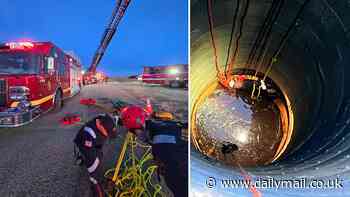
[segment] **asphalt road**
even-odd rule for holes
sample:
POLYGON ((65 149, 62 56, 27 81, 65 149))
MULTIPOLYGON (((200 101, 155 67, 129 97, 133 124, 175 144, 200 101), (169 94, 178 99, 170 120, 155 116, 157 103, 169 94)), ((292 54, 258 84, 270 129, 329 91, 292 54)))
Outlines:
MULTIPOLYGON (((79 104, 80 98, 85 98, 89 97, 97 99, 101 103, 106 102, 107 98, 111 99, 117 97, 134 104, 143 104, 146 98, 150 98, 156 110, 163 110, 172 111, 179 120, 187 120, 187 91, 180 89, 171 89, 157 86, 143 85, 137 82, 108 82, 110 83, 87 86, 83 88, 79 95, 73 97, 65 101, 65 105, 61 111, 57 113, 50 112, 42 116, 31 124, 18 128, 4 129, 0 129, 0 197, 29 197, 53 196, 57 197, 80 196, 89 196, 89 186, 87 175, 84 169, 73 165, 73 147, 72 140, 80 126, 65 126, 59 124, 59 120, 67 113, 76 113, 85 114, 90 117, 97 115, 100 111, 93 109, 89 109, 79 104)), ((118 155, 122 140, 122 135, 116 139, 107 143, 105 150, 103 163, 106 169, 113 166, 118 155)))

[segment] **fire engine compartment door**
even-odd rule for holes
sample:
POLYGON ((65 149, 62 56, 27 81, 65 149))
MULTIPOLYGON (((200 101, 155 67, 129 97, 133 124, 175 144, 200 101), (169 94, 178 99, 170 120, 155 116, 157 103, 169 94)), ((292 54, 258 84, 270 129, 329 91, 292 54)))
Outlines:
POLYGON ((77 95, 75 94, 79 93, 80 89, 79 79, 80 69, 73 64, 72 65, 71 67, 70 65, 70 83, 71 95, 77 95))
MULTIPOLYGON (((40 91, 38 95, 40 99, 44 99, 42 100, 43 102, 46 101, 53 93, 53 85, 52 76, 55 69, 54 67, 55 61, 54 57, 50 56, 43 56, 43 68, 42 73, 39 77, 39 85, 40 91)), ((38 104, 42 104, 40 101, 38 104)))
POLYGON ((65 55, 63 51, 59 50, 57 50, 58 54, 57 60, 57 71, 56 71, 58 74, 58 86, 59 84, 63 92, 64 98, 69 96, 71 95, 70 90, 70 80, 69 71, 70 64, 69 60, 65 55))

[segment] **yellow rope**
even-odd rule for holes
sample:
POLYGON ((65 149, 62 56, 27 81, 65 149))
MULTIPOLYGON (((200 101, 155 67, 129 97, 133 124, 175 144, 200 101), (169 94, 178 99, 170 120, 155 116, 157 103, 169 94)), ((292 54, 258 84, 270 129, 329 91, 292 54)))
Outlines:
POLYGON ((119 158, 116 165, 114 174, 112 180, 114 182, 116 182, 119 171, 123 160, 125 155, 127 146, 131 137, 132 137, 132 134, 129 132, 128 132, 125 139, 121 152, 119 156, 119 158))
MULTIPOLYGON (((104 175, 108 179, 113 181, 114 187, 112 191, 107 191, 109 197, 152 197, 165 196, 162 191, 162 187, 157 183, 156 184, 152 183, 152 177, 158 166, 149 164, 147 163, 153 159, 151 151, 151 146, 142 144, 137 141, 132 133, 128 132, 126 136, 118 159, 116 164, 114 168, 107 170, 104 175), (136 152, 141 149, 144 150, 142 156, 138 157, 136 152), (127 154, 128 147, 130 147, 130 152, 131 153, 127 154), (138 147, 140 149, 135 149, 138 147)), ((110 112, 112 110, 106 110, 107 108, 100 105, 96 107, 98 107, 106 112, 110 112)), ((87 118, 86 112, 84 113, 83 118, 80 122, 86 122, 87 118)))
POLYGON ((112 180, 114 183, 116 192, 112 190, 109 195, 111 197, 115 196, 116 197, 128 196, 129 197, 142 197, 140 196, 151 197, 164 196, 162 192, 162 187, 158 184, 152 184, 152 177, 158 166, 154 165, 147 165, 147 162, 152 160, 153 158, 151 151, 151 146, 147 146, 142 144, 137 141, 132 133, 128 132, 126 137, 120 154, 115 168, 107 170, 104 176, 108 178, 113 171, 113 176, 112 180), (141 148, 145 150, 139 158, 137 155, 137 147, 141 148), (130 151, 129 154, 126 154, 128 146, 130 151), (121 167, 123 163, 123 169, 121 167))

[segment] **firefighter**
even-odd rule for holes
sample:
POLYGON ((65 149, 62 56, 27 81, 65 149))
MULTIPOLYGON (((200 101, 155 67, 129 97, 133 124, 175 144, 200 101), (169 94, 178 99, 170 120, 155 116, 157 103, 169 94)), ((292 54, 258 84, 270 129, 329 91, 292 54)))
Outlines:
POLYGON ((103 115, 99 115, 88 122, 80 129, 75 138, 74 142, 80 153, 77 157, 77 160, 80 165, 84 164, 89 174, 89 180, 91 184, 92 193, 94 197, 101 197, 106 196, 101 185, 101 181, 103 174, 101 165, 103 153, 102 150, 104 144, 107 138, 114 138, 116 135, 116 129, 115 120, 110 116, 106 114, 101 114, 103 115))
POLYGON ((172 118, 148 118, 149 114, 144 109, 134 106, 130 106, 122 109, 120 116, 121 122, 128 130, 136 135, 138 139, 151 145, 152 147, 152 152, 154 159, 158 165, 159 172, 163 177, 168 187, 173 193, 175 197, 184 197, 188 196, 188 147, 187 142, 181 139, 182 125, 178 122, 169 119, 172 118))

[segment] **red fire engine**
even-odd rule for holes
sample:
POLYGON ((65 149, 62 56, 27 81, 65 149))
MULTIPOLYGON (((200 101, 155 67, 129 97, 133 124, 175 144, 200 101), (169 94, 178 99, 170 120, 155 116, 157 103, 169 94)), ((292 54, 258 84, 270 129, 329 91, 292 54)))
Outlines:
POLYGON ((63 100, 78 93, 81 87, 81 65, 78 59, 66 53, 50 42, 12 42, 0 45, 0 127, 14 127, 23 125, 30 122, 36 118, 42 113, 51 109, 58 110, 63 106, 63 100))
POLYGON ((159 66, 155 66, 153 67, 149 66, 145 66, 144 69, 143 73, 138 79, 145 83, 156 84, 164 85, 176 88, 179 87, 187 87, 188 83, 188 65, 186 64, 177 64, 179 65, 159 66))
POLYGON ((83 83, 84 85, 88 85, 97 83, 97 79, 95 78, 95 74, 92 72, 86 72, 85 74, 84 72, 83 79, 83 83))
POLYGON ((100 83, 107 82, 108 77, 103 73, 101 72, 88 72, 83 75, 83 84, 86 85, 95 84, 100 83))
POLYGON ((107 82, 108 80, 107 74, 106 76, 103 72, 97 72, 96 75, 97 81, 100 83, 107 82))

